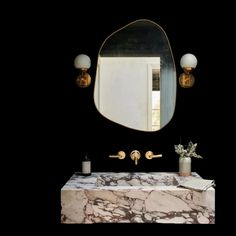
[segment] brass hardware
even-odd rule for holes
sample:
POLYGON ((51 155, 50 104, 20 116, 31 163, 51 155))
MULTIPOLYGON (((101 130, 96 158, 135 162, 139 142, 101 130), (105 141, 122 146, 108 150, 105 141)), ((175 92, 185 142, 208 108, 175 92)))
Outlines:
POLYGON ((179 83, 181 87, 185 88, 189 88, 193 86, 195 81, 195 79, 193 75, 192 73, 191 75, 191 73, 193 69, 194 68, 186 67, 188 68, 183 68, 184 72, 185 73, 182 73, 179 77, 179 83))
POLYGON ((138 163, 139 158, 140 160, 141 155, 139 151, 137 150, 133 150, 130 154, 131 159, 135 161, 135 165, 139 164, 138 163))
POLYGON ((91 83, 91 78, 89 74, 87 73, 87 69, 83 69, 85 68, 81 69, 79 76, 76 79, 76 83, 79 87, 84 88, 88 87, 91 83))
POLYGON ((118 155, 109 155, 109 158, 113 158, 124 159, 126 155, 124 151, 120 151, 116 154, 118 155))
POLYGON ((148 151, 145 153, 145 157, 150 160, 150 159, 154 158, 158 158, 162 157, 162 154, 154 155, 152 151, 148 151))

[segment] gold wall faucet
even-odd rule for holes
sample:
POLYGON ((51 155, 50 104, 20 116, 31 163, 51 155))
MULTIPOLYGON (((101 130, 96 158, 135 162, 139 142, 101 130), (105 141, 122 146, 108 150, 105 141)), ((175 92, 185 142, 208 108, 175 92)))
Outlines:
POLYGON ((145 153, 145 157, 150 160, 150 159, 154 158, 158 158, 162 157, 162 154, 160 154, 154 155, 152 151, 148 151, 145 153))
POLYGON ((109 155, 109 158, 113 158, 124 159, 126 155, 124 151, 120 151, 116 154, 118 155, 109 155))
POLYGON ((139 164, 138 163, 139 158, 140 160, 141 155, 139 151, 137 150, 133 150, 130 154, 131 159, 135 161, 135 165, 139 164))

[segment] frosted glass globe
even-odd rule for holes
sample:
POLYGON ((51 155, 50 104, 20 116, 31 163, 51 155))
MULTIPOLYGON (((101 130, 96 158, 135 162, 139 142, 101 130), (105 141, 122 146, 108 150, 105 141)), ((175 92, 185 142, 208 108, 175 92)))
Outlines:
POLYGON ((74 61, 74 64, 75 68, 82 69, 82 68, 85 69, 89 69, 91 65, 91 61, 89 57, 88 56, 84 54, 81 54, 77 56, 76 57, 74 61))
POLYGON ((181 57, 180 64, 182 68, 190 67, 191 68, 195 68, 197 65, 197 58, 192 54, 188 53, 186 54, 181 57))

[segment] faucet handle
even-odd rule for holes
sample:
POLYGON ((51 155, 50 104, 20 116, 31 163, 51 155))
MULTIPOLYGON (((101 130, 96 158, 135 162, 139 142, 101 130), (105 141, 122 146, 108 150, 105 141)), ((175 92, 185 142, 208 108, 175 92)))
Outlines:
POLYGON ((154 158, 158 158, 162 157, 162 154, 160 154, 154 155, 152 151, 148 151, 145 153, 145 157, 150 160, 150 159, 154 158))
POLYGON ((133 150, 130 154, 131 159, 135 161, 135 165, 139 164, 138 163, 139 158, 140 160, 141 155, 139 151, 137 150, 133 150))
POLYGON ((126 155, 124 151, 120 151, 116 154, 118 155, 109 155, 109 158, 115 158, 124 159, 126 155))

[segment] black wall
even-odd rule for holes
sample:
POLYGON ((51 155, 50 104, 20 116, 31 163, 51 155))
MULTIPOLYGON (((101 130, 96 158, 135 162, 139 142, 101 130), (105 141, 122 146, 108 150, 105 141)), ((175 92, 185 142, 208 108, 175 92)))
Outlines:
POLYGON ((203 159, 193 159, 192 170, 198 172, 203 178, 216 179, 215 159, 217 155, 214 142, 217 111, 215 84, 220 79, 213 70, 216 53, 214 43, 214 18, 210 18, 204 8, 190 11, 183 8, 178 10, 166 8, 162 9, 139 6, 138 10, 134 8, 129 10, 125 7, 112 7, 105 10, 100 8, 96 13, 91 13, 91 7, 76 9, 72 11, 55 11, 46 28, 45 35, 46 50, 45 61, 49 69, 44 74, 46 90, 45 98, 46 110, 46 132, 44 142, 47 148, 47 157, 45 157, 45 164, 47 171, 47 196, 47 215, 46 219, 49 224, 60 224, 60 189, 75 171, 81 171, 81 151, 87 151, 92 160, 92 171, 178 171, 178 156, 174 151, 174 144, 182 143, 187 144, 190 140, 198 143, 197 153, 203 156, 203 159), (182 89, 178 83, 176 106, 174 116, 169 124, 161 130, 156 132, 144 132, 128 129, 112 122, 103 117, 96 109, 93 99, 94 80, 96 71, 97 54, 104 39, 114 31, 130 22, 142 18, 150 19, 161 25, 167 34, 171 45, 177 68, 177 77, 182 71, 179 64, 181 56, 186 53, 194 53, 198 60, 198 65, 194 72, 195 84, 191 89, 182 89), (73 64, 74 58, 81 52, 90 56, 92 65, 89 71, 92 78, 92 85, 85 89, 78 88, 75 83, 75 79, 78 73, 73 64), (129 156, 130 152, 135 149, 140 150, 142 157, 136 167, 129 156), (149 150, 163 154, 163 158, 150 160, 146 160, 144 153, 149 150), (120 150, 126 151, 127 157, 123 160, 109 159, 107 155, 116 153, 120 150))

